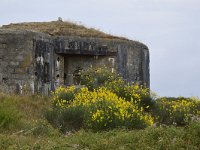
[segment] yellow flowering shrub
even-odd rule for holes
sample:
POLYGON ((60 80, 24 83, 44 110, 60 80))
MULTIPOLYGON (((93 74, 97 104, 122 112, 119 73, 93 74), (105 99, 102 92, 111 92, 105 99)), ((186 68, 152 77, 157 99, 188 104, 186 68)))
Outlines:
POLYGON ((74 86, 64 87, 60 86, 62 87, 57 88, 53 93, 52 91, 52 98, 54 106, 59 107, 65 107, 70 101, 74 99, 74 95, 76 91, 75 87, 74 86))
POLYGON ((93 90, 99 87, 105 87, 116 94, 120 97, 125 99, 126 101, 130 101, 139 106, 139 107, 143 107, 146 110, 148 110, 153 107, 154 103, 149 93, 149 89, 135 84, 127 85, 121 76, 116 73, 117 72, 112 72, 106 68, 101 68, 93 69, 95 68, 90 68, 86 70, 82 70, 81 75, 81 84, 85 85, 89 90, 93 90))
POLYGON ((68 126, 75 126, 79 128, 83 126, 90 129, 100 130, 118 127, 137 128, 143 128, 153 123, 153 118, 145 112, 151 105, 151 101, 150 97, 149 90, 140 86, 132 84, 133 85, 127 85, 123 79, 115 72, 111 72, 106 68, 96 68, 98 69, 89 68, 89 69, 81 71, 81 84, 86 87, 77 90, 74 86, 66 87, 59 87, 56 91, 52 93, 52 97, 54 108, 51 112, 53 112, 47 117, 54 122, 62 130, 68 126))
MULTIPOLYGON (((119 97, 114 93, 104 87, 90 91, 87 87, 84 87, 79 90, 74 96, 74 97, 73 101, 69 101, 69 103, 60 104, 60 99, 55 103, 59 104, 60 108, 64 113, 66 117, 68 117, 72 116, 70 121, 75 123, 74 118, 75 120, 78 118, 73 117, 71 113, 74 113, 70 110, 73 110, 75 114, 79 113, 79 118, 84 122, 80 122, 78 123, 83 124, 83 127, 88 128, 95 130, 101 130, 114 128, 118 127, 137 128, 143 128, 145 127, 153 124, 153 118, 149 115, 144 112, 142 108, 139 108, 131 102, 126 101, 122 98, 119 97)), ((54 98, 54 102, 56 101, 54 98)))
POLYGON ((127 101, 133 102, 134 104, 139 106, 140 107, 145 108, 143 109, 148 110, 154 106, 154 102, 151 97, 148 88, 145 88, 141 86, 132 84, 130 85, 125 84, 123 80, 119 78, 118 80, 115 80, 111 82, 106 82, 105 86, 113 92, 117 94, 118 96, 123 98, 127 101))
POLYGON ((192 120, 193 117, 198 116, 200 117, 200 112, 199 114, 200 108, 200 101, 194 100, 187 98, 161 98, 156 101, 157 108, 156 106, 155 114, 158 122, 166 124, 185 125, 191 120, 192 120))

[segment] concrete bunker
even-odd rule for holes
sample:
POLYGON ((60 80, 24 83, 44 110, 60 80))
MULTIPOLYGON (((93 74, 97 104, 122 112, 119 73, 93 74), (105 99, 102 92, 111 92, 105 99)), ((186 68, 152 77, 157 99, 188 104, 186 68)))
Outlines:
POLYGON ((45 24, 46 30, 40 30, 39 25, 43 29, 44 23, 26 23, 30 25, 19 24, 7 26, 3 28, 0 28, 0 90, 6 92, 12 92, 17 91, 17 93, 22 94, 29 92, 33 94, 38 93, 46 95, 60 86, 66 86, 74 84, 80 84, 80 70, 90 67, 96 68, 105 66, 112 71, 115 70, 123 76, 124 80, 149 87, 150 83, 149 74, 149 52, 147 46, 141 43, 118 37, 113 37, 104 33, 98 32, 96 30, 93 36, 92 34, 94 31, 92 30, 81 27, 76 31, 74 27, 68 31, 69 24, 64 22, 50 22, 45 24), (60 31, 54 35, 51 28, 53 25, 60 31), (79 33, 78 31, 85 29, 89 34, 83 34, 84 32, 79 33), (73 34, 69 33, 73 30, 73 34), (64 27, 66 23, 66 30, 64 27), (32 29, 25 29, 29 27, 32 29))

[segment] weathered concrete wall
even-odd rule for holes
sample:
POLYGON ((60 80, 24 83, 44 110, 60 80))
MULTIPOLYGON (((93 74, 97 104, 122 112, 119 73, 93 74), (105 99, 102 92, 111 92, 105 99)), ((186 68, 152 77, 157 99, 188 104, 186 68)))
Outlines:
POLYGON ((30 87, 26 87, 28 83, 30 86, 31 82, 33 73, 33 57, 32 59, 33 51, 33 43, 31 39, 32 35, 31 36, 25 31, 15 31, 15 32, 8 30, 0 30, 0 85, 0 89, 3 91, 8 91, 12 92, 18 90, 23 87, 24 88, 28 88, 30 87))
POLYGON ((54 42, 50 36, 42 33, 27 31, 5 30, 0 30, 0 90, 4 92, 15 92, 23 94, 35 93, 39 93, 47 95, 54 86, 55 78, 55 71, 54 73, 55 64, 54 42))
POLYGON ((131 41, 122 43, 117 44, 116 42, 117 48, 117 69, 118 71, 128 83, 133 82, 137 84, 144 85, 144 86, 149 88, 150 87, 149 68, 149 52, 148 47, 143 44, 142 44, 138 42, 131 41))
POLYGON ((55 81, 55 88, 60 87, 58 86, 64 85, 64 77, 65 79, 64 74, 64 67, 65 69, 64 64, 64 60, 65 62, 64 57, 63 55, 54 54, 55 59, 54 62, 55 71, 54 75, 55 81))
POLYGON ((54 42, 50 36, 44 35, 36 36, 36 34, 33 38, 33 48, 35 53, 34 54, 34 85, 35 93, 40 93, 44 95, 48 95, 53 88, 54 90, 55 84, 55 64, 56 60, 55 59, 54 46, 54 42))

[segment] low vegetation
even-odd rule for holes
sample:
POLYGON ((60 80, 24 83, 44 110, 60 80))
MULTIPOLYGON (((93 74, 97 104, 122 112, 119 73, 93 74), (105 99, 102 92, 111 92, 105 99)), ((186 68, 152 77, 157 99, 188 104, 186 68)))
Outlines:
POLYGON ((77 87, 73 86, 67 87, 61 87, 52 93, 51 98, 34 95, 30 96, 21 96, 0 94, 0 149, 81 149, 107 150, 120 149, 193 149, 199 150, 200 146, 200 100, 197 98, 169 98, 165 97, 153 98, 148 89, 134 84, 128 85, 124 82, 120 76, 115 73, 111 73, 104 69, 99 69, 95 70, 89 70, 83 71, 80 77, 80 84, 85 84, 77 87))
POLYGON ((43 150, 47 149, 47 150, 51 149, 76 150, 88 149, 95 150, 104 150, 123 149, 127 150, 140 149, 150 150, 155 149, 159 150, 161 149, 165 150, 170 149, 180 149, 199 150, 200 144, 200 123, 193 123, 188 126, 184 127, 176 127, 172 126, 160 127, 155 127, 157 128, 150 127, 143 130, 132 130, 118 129, 109 131, 99 132, 95 133, 90 131, 80 130, 74 133, 69 132, 64 135, 50 135, 46 134, 40 135, 22 134, 0 134, 0 149, 4 150, 11 149, 16 149, 16 150, 20 149, 24 150, 29 149, 39 149, 43 150))
POLYGON ((198 99, 194 98, 182 98, 184 97, 176 98, 169 98, 163 97, 165 98, 160 98, 156 100, 156 106, 154 110, 153 111, 154 116, 156 117, 156 121, 161 124, 171 125, 184 126, 188 124, 188 123, 192 121, 196 121, 200 119, 200 102, 198 99))
POLYGON ((20 30, 29 30, 41 32, 49 34, 53 36, 71 36, 88 37, 92 37, 103 38, 112 39, 127 40, 126 38, 114 36, 109 34, 107 34, 96 29, 92 28, 88 28, 82 25, 80 25, 76 23, 65 21, 54 21, 50 22, 34 22, 22 23, 18 23, 14 24, 14 23, 7 25, 2 26, 1 29, 5 29, 20 30))

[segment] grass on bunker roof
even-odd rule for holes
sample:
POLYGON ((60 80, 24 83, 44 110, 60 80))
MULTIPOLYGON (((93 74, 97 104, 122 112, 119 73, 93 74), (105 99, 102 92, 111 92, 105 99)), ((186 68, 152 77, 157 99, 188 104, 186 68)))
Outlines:
POLYGON ((78 24, 76 23, 65 21, 52 21, 50 22, 34 22, 16 23, 12 23, 8 25, 4 25, 0 28, 3 29, 9 29, 20 30, 22 29, 36 31, 45 33, 49 34, 53 36, 72 36, 89 37, 103 38, 112 39, 127 40, 129 40, 123 37, 114 36, 110 34, 108 34, 93 28, 88 28, 83 25, 78 24))

